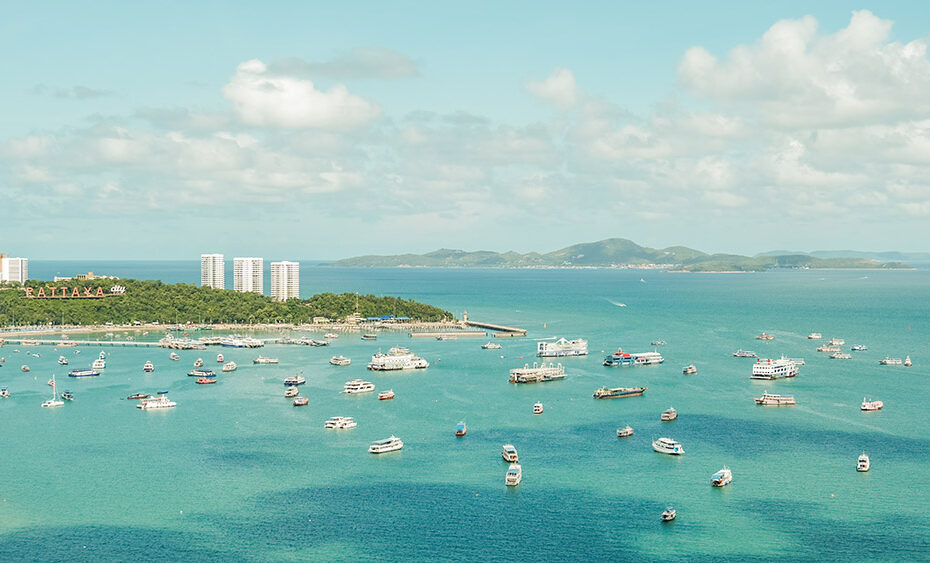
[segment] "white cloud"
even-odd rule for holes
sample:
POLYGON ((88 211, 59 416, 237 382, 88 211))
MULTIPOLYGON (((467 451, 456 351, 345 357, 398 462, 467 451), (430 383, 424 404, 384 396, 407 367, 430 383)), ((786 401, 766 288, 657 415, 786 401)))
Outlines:
POLYGON ((574 75, 570 70, 562 68, 556 68, 548 77, 540 81, 527 81, 524 85, 525 89, 534 97, 554 105, 560 109, 568 109, 574 106, 579 97, 579 93, 574 75))
POLYGON ((349 129, 360 127, 370 122, 381 113, 377 105, 351 93, 344 85, 338 84, 326 91, 318 90, 311 81, 285 76, 273 76, 267 72, 267 66, 259 60, 250 60, 240 64, 232 78, 222 89, 224 97, 233 103, 238 116, 249 125, 297 128, 349 129))

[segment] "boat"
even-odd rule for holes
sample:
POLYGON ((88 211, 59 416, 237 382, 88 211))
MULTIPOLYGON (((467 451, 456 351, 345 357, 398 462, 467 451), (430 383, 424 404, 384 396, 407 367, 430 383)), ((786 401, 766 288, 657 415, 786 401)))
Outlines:
POLYGON ((467 429, 466 425, 464 421, 460 421, 457 425, 456 427, 455 436, 460 437, 465 436, 467 431, 467 429))
POLYGON ((656 346, 660 346, 667 345, 667 342, 663 340, 656 340, 651 342, 651 345, 656 346))
POLYGON ((901 359, 897 358, 886 357, 878 362, 883 365, 902 365, 903 363, 901 359))
POLYGON ((61 406, 65 405, 63 401, 58 399, 54 379, 55 377, 53 373, 51 386, 52 390, 52 398, 43 402, 41 406, 45 408, 52 408, 61 406))
POLYGON ((361 336, 362 341, 363 340, 376 340, 377 338, 377 334, 367 333, 361 336))
POLYGON ((204 362, 202 358, 198 358, 193 364, 193 367, 196 368, 202 367, 204 364, 204 362))
POLYGON ((516 448, 511 444, 504 444, 502 447, 502 452, 501 454, 504 460, 511 463, 515 463, 518 462, 518 454, 516 448))
POLYGON ((869 349, 866 345, 856 344, 858 345, 854 345, 851 347, 851 351, 865 351, 869 349))
POLYGON ((728 485, 732 480, 732 473, 730 469, 725 466, 722 469, 712 475, 711 480, 712 486, 717 487, 722 487, 728 485))
POLYGON ((697 368, 692 364, 689 365, 682 369, 683 374, 693 374, 697 373, 697 368))
POLYGON ((101 372, 99 372, 94 369, 77 369, 69 372, 68 376, 73 378, 90 377, 99 376, 101 372))
POLYGON ((225 359, 222 353, 218 353, 216 359, 217 363, 223 364, 225 361, 225 359))
POLYGON ((353 417, 339 416, 335 416, 327 420, 324 424, 324 429, 349 429, 357 427, 357 424, 353 417))
POLYGON ((222 372, 231 372, 236 370, 237 369, 237 365, 234 361, 230 361, 230 362, 225 363, 222 368, 222 372))
POLYGON ((378 371, 389 371, 419 369, 425 369, 429 367, 429 362, 422 358, 411 353, 408 349, 400 347, 394 347, 386 354, 380 352, 372 356, 371 360, 367 366, 367 370, 378 371))
POLYGON ((208 384, 214 384, 218 381, 216 380, 218 379, 212 378, 201 377, 197 379, 196 383, 201 385, 208 384))
POLYGON ((293 386, 302 385, 306 383, 305 378, 298 374, 293 375, 284 379, 284 385, 289 386, 293 386))
POLYGON ((596 390, 593 395, 594 399, 609 399, 631 397, 636 396, 640 396, 649 388, 645 387, 625 388, 609 388, 603 387, 596 390))
POLYGON ((841 348, 837 346, 833 346, 825 344, 816 349, 818 352, 833 353, 841 352, 841 348))
POLYGON ((793 396, 770 394, 766 391, 758 398, 754 398, 754 400, 757 405, 768 406, 786 406, 795 405, 796 402, 793 396))
POLYGON ((127 400, 132 400, 143 399, 151 397, 151 395, 150 394, 140 393, 134 393, 134 394, 127 396, 127 400))
POLYGON ((617 430, 617 437, 620 438, 632 436, 634 432, 633 428, 628 425, 623 428, 617 430))
POLYGON ((446 341, 457 340, 458 337, 456 335, 448 334, 442 334, 437 336, 436 335, 436 340, 441 341, 446 341))
POLYGON ((520 465, 516 463, 514 463, 509 466, 505 478, 505 485, 510 486, 516 486, 520 484, 522 480, 522 469, 520 465))
POLYGON ((662 437, 652 442, 652 446, 655 452, 673 455, 680 455, 685 453, 680 443, 672 439, 662 437))
POLYGON ((278 364, 279 360, 277 358, 273 358, 262 356, 253 359, 253 364, 278 364))
POLYGON ((362 393, 373 392, 375 388, 374 384, 360 379, 355 379, 345 383, 342 393, 351 394, 358 394, 362 393))
POLYGON ((664 522, 669 522, 674 520, 677 516, 677 512, 673 507, 668 507, 661 515, 661 520, 664 522))
POLYGON ((812 340, 817 339, 822 339, 822 333, 812 332, 807 337, 807 338, 812 340))
POLYGON ((908 354, 905 359, 903 365, 907 367, 909 367, 913 364, 912 363, 908 354))
POLYGON ((486 344, 481 345, 482 350, 483 349, 499 349, 503 347, 500 344, 488 341, 486 344))
POLYGON ((63 356, 59 356, 58 360, 58 364, 61 365, 68 365, 69 361, 63 356))
POLYGON ((381 400, 389 400, 394 398, 395 397, 395 393, 391 390, 386 390, 388 391, 380 392, 378 395, 378 399, 381 400))
POLYGON ((169 359, 175 361, 180 360, 180 356, 177 353, 173 352, 169 354, 169 359))
POLYGON ((398 438, 392 435, 388 438, 371 443, 368 450, 370 453, 377 454, 385 453, 399 450, 403 448, 403 442, 398 438))
POLYGON ((875 411, 883 409, 883 402, 879 400, 872 400, 864 398, 860 407, 862 411, 875 411))
POLYGON ((588 354, 588 344, 586 340, 582 339, 578 339, 568 340, 563 337, 554 342, 538 342, 537 347, 537 357, 554 357, 583 356, 588 354))
POLYGON ((299 393, 299 389, 295 386, 287 386, 285 390, 285 392, 284 396, 287 398, 296 397, 299 393))
POLYGON ((831 359, 851 359, 851 354, 840 352, 834 352, 828 357, 831 359))
POLYGON ((752 369, 751 379, 773 380, 783 378, 788 378, 797 376, 799 372, 796 364, 788 358, 783 357, 779 359, 757 359, 752 369))
POLYGON ((297 407, 298 406, 305 406, 309 403, 309 399, 306 397, 301 396, 297 396, 294 400, 293 402, 293 406, 297 407))
POLYGON ((764 340, 773 340, 774 336, 773 335, 763 332, 755 337, 757 338, 755 339, 764 340))
POLYGON ((859 457, 857 461, 857 465, 856 468, 858 472, 866 472, 870 470, 870 459, 868 455, 863 452, 859 457))
POLYGON ((324 336, 325 339, 338 339, 339 337, 339 335, 335 333, 328 333, 324 334, 324 336))
POLYGON ((333 356, 329 361, 330 364, 338 366, 347 366, 351 364, 351 359, 341 355, 333 356))
POLYGON ((801 366, 806 365, 805 359, 801 358, 787 358, 790 360, 795 363, 796 366, 801 366))
POLYGON ((535 415, 542 414, 543 412, 543 407, 542 403, 538 402, 533 405, 533 414, 535 415))
POLYGON ((157 397, 150 397, 145 399, 141 399, 139 404, 135 406, 142 410, 154 410, 171 408, 176 407, 176 402, 169 400, 166 394, 161 394, 157 397))
POLYGON ((538 364, 534 362, 532 366, 525 364, 523 368, 516 368, 509 371, 510 377, 508 382, 518 384, 548 382, 562 379, 566 377, 565 371, 561 363, 557 364, 538 364))
POLYGON ((0 389, 0 398, 7 398, 11 397, 11 395, 7 387, 3 387, 1 388, 0 389))
POLYGON ((24 365, 21 366, 21 371, 24 372, 28 372, 30 371, 30 367, 29 366, 24 364, 24 365))
POLYGON ((65 391, 61 393, 61 399, 69 401, 73 401, 74 400, 74 396, 72 392, 71 391, 66 389, 65 391))
POLYGON ((740 349, 733 353, 734 358, 735 357, 754 358, 758 357, 756 353, 751 351, 747 351, 740 349))
POLYGON ((54 378, 49 380, 48 379, 47 384, 49 386, 55 386, 56 384, 54 378))
POLYGON ((677 411, 671 407, 665 411, 661 413, 660 418, 661 421, 671 421, 676 420, 678 416, 677 411))
POLYGON ((101 351, 98 355, 98 359, 105 360, 106 358, 106 353, 103 351, 101 351))
POLYGON ((147 360, 143 366, 143 371, 147 373, 150 373, 154 371, 154 366, 152 362, 147 360))
POLYGON ((216 374, 211 370, 207 370, 195 369, 186 374, 190 377, 196 377, 201 378, 199 377, 211 378, 216 374))
POLYGON ((844 339, 836 338, 832 338, 832 339, 828 341, 828 344, 832 346, 841 346, 845 344, 845 340, 844 339))
POLYGON ((106 365, 106 361, 103 359, 97 358, 99 359, 94 360, 91 367, 96 370, 101 369, 105 369, 106 365))

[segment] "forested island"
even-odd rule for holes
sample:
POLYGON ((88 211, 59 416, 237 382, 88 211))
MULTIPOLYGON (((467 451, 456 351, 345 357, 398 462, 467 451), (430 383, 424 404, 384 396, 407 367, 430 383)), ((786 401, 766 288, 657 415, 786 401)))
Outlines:
POLYGON ((101 285, 100 280, 52 282, 29 280, 23 285, 9 284, 0 287, 0 326, 21 325, 91 325, 108 323, 123 324, 159 322, 164 324, 181 323, 308 323, 318 316, 334 320, 347 318, 356 314, 362 318, 377 316, 405 317, 415 321, 437 321, 454 318, 450 312, 425 304, 395 297, 378 297, 373 295, 321 293, 306 299, 290 299, 282 303, 260 294, 215 289, 187 284, 166 284, 160 281, 121 279, 101 285), (116 292, 111 291, 116 283, 116 292))

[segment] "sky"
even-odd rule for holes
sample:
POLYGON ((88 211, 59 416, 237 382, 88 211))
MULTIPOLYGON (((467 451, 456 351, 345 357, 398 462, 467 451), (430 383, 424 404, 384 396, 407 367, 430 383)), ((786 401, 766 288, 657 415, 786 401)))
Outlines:
POLYGON ((708 252, 751 254, 773 250, 930 250, 930 12, 920 2, 885 2, 871 6, 838 1, 757 3, 733 2, 448 3, 400 2, 52 2, 7 4, 0 28, 0 252, 36 259, 197 259, 201 253, 323 260, 368 254, 422 253, 437 249, 543 251, 619 236, 656 249, 680 244, 708 252))

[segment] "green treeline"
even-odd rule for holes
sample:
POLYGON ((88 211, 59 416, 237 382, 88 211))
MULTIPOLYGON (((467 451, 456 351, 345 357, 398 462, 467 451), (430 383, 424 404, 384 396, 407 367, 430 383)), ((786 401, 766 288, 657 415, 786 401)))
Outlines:
POLYGON ((42 324, 89 325, 110 322, 118 324, 156 322, 167 323, 297 323, 309 322, 315 317, 326 317, 333 320, 346 318, 356 312, 356 303, 361 317, 392 315, 423 321, 435 321, 454 318, 452 314, 436 307, 395 297, 379 297, 368 295, 322 293, 307 299, 291 299, 285 302, 277 302, 268 297, 256 294, 200 287, 190 284, 166 284, 161 281, 110 280, 46 282, 30 280, 23 286, 12 284, 0 287, 0 325, 31 325, 42 324), (40 288, 58 287, 67 286, 69 295, 74 287, 90 288, 94 293, 99 285, 107 295, 115 283, 126 288, 125 294, 95 299, 46 299, 25 297, 24 288, 32 287, 37 294, 40 288))

